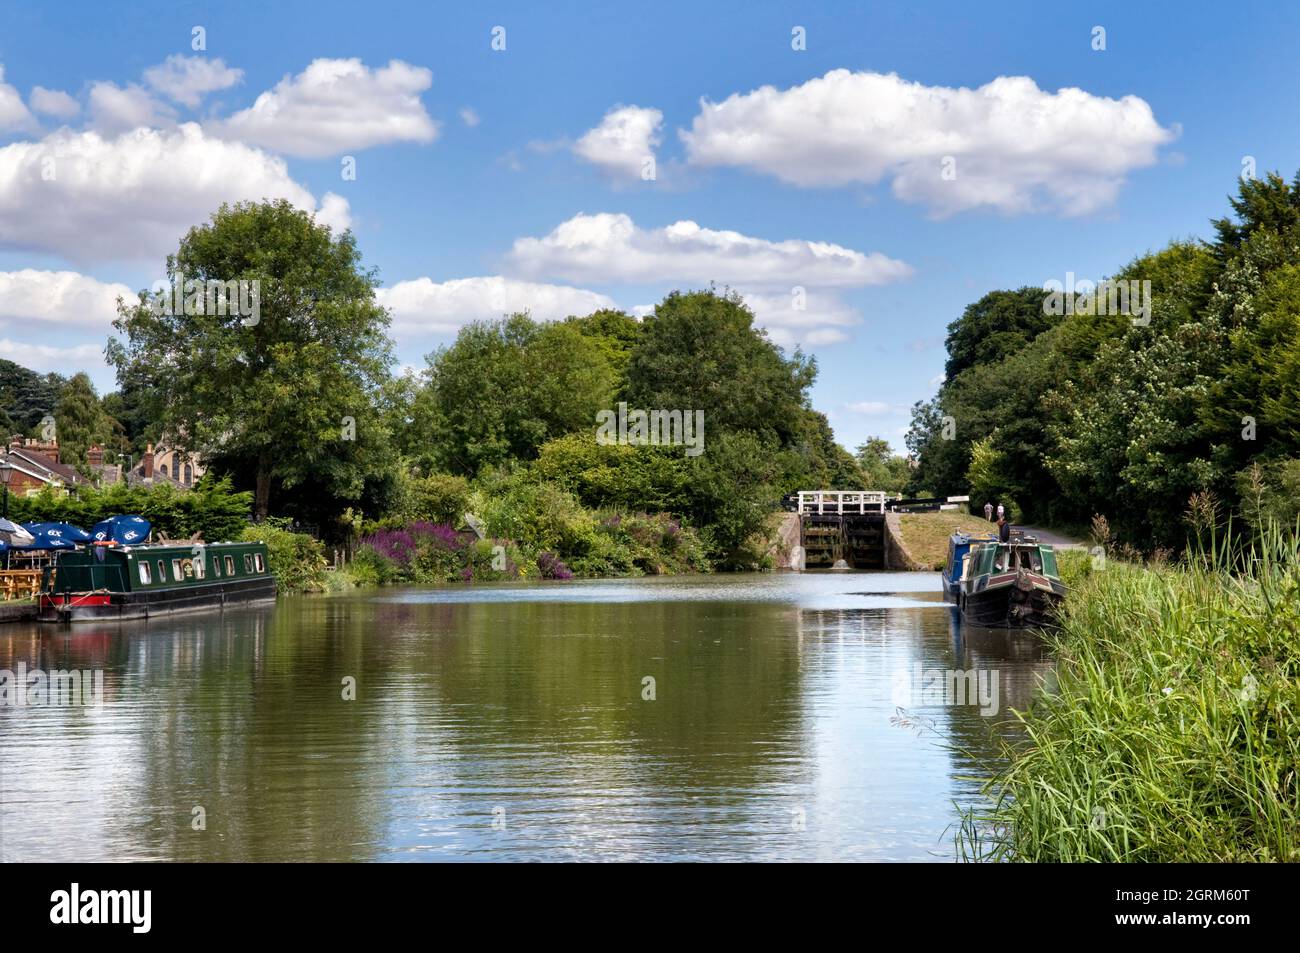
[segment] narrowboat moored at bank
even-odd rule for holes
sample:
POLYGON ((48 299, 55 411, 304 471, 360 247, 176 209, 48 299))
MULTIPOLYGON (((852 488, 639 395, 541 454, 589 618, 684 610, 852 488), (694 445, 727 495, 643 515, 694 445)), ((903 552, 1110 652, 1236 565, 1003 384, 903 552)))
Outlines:
POLYGON ((942 574, 943 593, 945 601, 958 602, 960 594, 960 582, 967 557, 972 546, 987 542, 997 542, 997 537, 993 534, 972 534, 964 532, 956 532, 950 538, 947 559, 942 574))
POLYGON ((1028 536, 1016 536, 1009 542, 982 542, 972 546, 965 560, 959 580, 958 602, 964 622, 970 625, 1020 627, 1052 624, 1054 610, 1067 591, 1061 580, 1053 547, 1028 536))
POLYGON ((55 565, 46 571, 39 603, 38 620, 45 622, 72 622, 146 618, 165 614, 219 608, 229 604, 274 600, 276 593, 275 581, 269 570, 267 547, 264 543, 229 543, 122 546, 97 542, 83 550, 59 552, 55 565))

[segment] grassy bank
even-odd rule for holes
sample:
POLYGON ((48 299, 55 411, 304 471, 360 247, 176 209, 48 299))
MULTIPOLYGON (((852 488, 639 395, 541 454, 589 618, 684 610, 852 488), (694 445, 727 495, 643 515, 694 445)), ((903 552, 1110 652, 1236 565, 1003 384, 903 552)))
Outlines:
POLYGON ((959 531, 982 533, 995 529, 995 525, 982 518, 954 511, 940 511, 927 513, 900 514, 900 523, 904 543, 912 557, 922 566, 933 569, 942 569, 946 559, 949 537, 959 531))
POLYGON ((968 815, 957 841, 966 859, 1033 861, 1300 861, 1300 563, 1296 535, 1274 533, 1254 555, 1212 553, 1180 565, 1141 567, 1110 561, 1098 572, 1083 557, 1071 561, 1072 591, 1055 642, 1059 660, 1058 691, 1040 700, 1022 720, 1028 741, 1008 754, 1010 766, 987 786, 988 805, 968 815))

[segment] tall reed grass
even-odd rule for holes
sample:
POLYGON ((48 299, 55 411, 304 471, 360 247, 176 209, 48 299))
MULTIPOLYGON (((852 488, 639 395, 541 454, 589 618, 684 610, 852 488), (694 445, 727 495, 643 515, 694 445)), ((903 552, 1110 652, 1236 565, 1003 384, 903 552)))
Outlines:
POLYGON ((1058 861, 1300 861, 1300 532, 1273 528, 1258 534, 1249 547, 1214 538, 1176 564, 1141 566, 1112 561, 1097 569, 1085 564, 1071 566, 1073 589, 1063 609, 1060 630, 1052 636, 1058 656, 1057 689, 1018 717, 1024 739, 1006 743, 1007 768, 985 785, 985 803, 967 812, 956 837, 959 856, 965 860, 1058 861))

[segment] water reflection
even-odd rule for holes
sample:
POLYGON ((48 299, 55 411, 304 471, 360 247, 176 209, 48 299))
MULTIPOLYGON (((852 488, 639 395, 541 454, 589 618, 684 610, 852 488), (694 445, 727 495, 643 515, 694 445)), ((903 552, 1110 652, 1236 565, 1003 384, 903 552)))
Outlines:
POLYGON ((0 667, 104 669, 106 701, 102 710, 0 708, 0 854, 4 859, 359 860, 445 859, 824 860, 950 859, 955 805, 970 799, 1009 707, 1026 707, 1051 664, 1035 637, 1021 633, 962 631, 939 598, 936 574, 725 576, 371 592, 334 597, 284 599, 274 606, 130 626, 0 629, 0 667), (900 706, 900 687, 915 673, 973 670, 997 681, 998 713, 916 692, 900 706), (355 679, 356 700, 344 700, 345 679, 355 679), (207 829, 194 830, 199 808, 207 829))

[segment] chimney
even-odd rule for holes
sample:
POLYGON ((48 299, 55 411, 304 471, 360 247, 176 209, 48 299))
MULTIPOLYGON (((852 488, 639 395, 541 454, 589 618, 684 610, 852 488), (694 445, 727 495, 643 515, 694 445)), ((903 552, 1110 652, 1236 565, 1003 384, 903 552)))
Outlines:
POLYGON ((104 452, 102 448, 97 445, 92 445, 87 452, 87 464, 92 467, 97 467, 103 465, 103 456, 104 452))
POLYGON ((147 447, 142 459, 143 475, 144 479, 152 479, 154 468, 154 452, 151 442, 147 447))

